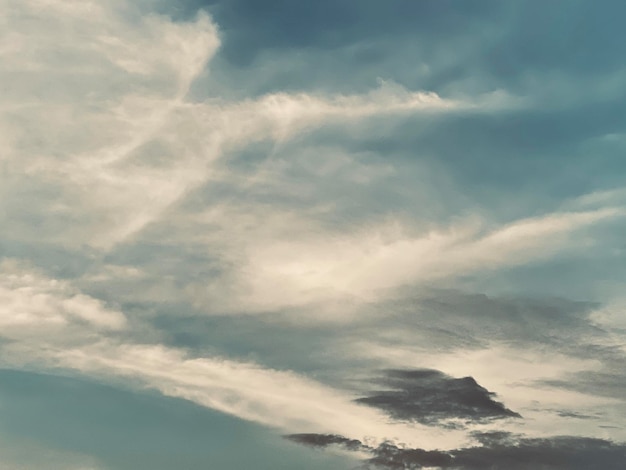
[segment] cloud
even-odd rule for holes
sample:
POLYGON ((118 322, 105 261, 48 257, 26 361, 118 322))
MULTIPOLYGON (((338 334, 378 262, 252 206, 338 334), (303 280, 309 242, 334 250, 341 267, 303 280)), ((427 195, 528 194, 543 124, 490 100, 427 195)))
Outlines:
POLYGON ((378 115, 444 110, 466 105, 426 92, 412 92, 386 81, 369 93, 359 95, 297 94, 276 93, 237 102, 214 100, 195 102, 187 96, 190 87, 214 55, 219 45, 217 29, 206 14, 200 14, 191 22, 177 23, 163 16, 126 14, 132 8, 123 1, 108 9, 94 2, 69 7, 61 2, 15 2, 4 0, 12 27, 4 53, 2 72, 8 87, 1 104, 7 111, 0 124, 7 139, 5 157, 8 162, 3 177, 3 202, 12 221, 8 237, 28 239, 28 227, 36 222, 52 242, 107 250, 154 222, 170 207, 211 177, 213 162, 227 154, 232 147, 242 147, 261 138, 288 139, 300 131, 332 121, 343 123, 378 115), (22 210, 25 199, 29 202, 27 211, 22 210))
POLYGON ((254 364, 217 357, 187 357, 183 351, 159 346, 135 344, 118 344, 101 341, 96 345, 64 350, 45 356, 46 361, 59 367, 67 368, 94 377, 135 382, 137 386, 155 389, 167 396, 183 398, 203 406, 284 431, 303 428, 353 434, 379 442, 390 433, 406 441, 412 441, 418 432, 424 445, 444 442, 449 444, 462 442, 467 438, 461 433, 453 430, 433 433, 420 425, 389 424, 383 415, 375 410, 352 403, 350 392, 336 389, 289 371, 271 370, 254 364))
POLYGON ((378 468, 401 469, 437 468, 444 469, 475 470, 490 468, 495 470, 539 468, 550 470, 600 468, 609 470, 620 469, 626 456, 626 445, 600 439, 561 436, 543 439, 531 438, 496 432, 492 433, 475 434, 481 445, 448 451, 426 450, 418 448, 400 447, 390 443, 384 443, 376 447, 371 447, 354 440, 335 435, 294 434, 286 437, 298 443, 316 447, 339 446, 352 451, 368 451, 371 456, 366 462, 378 468))
MULTIPOLYGON (((129 3, 117 2, 104 6, 97 2, 16 2, 4 0, 4 9, 9 14, 11 45, 4 52, 1 71, 7 87, 0 105, 6 110, 0 123, 3 135, 10 137, 4 151, 5 167, 2 192, 5 222, 10 228, 6 238, 33 239, 28 233, 33 224, 38 225, 48 241, 71 246, 108 246, 140 228, 175 200, 193 177, 188 169, 169 167, 166 171, 138 162, 142 149, 169 127, 173 111, 179 106, 191 83, 219 44, 214 26, 206 15, 199 15, 194 22, 176 24, 163 17, 131 15, 124 10, 133 10, 129 3)), ((165 143, 152 149, 164 159, 172 149, 165 143)))
POLYGON ((568 374, 564 379, 550 380, 542 381, 545 385, 567 389, 582 392, 591 395, 598 395, 622 400, 624 387, 626 386, 626 376, 618 365, 624 358, 622 354, 617 357, 616 367, 611 370, 611 368, 583 371, 568 374))
POLYGON ((350 235, 332 234, 295 240, 267 240, 253 246, 244 281, 250 286, 249 308, 272 309, 284 304, 293 305, 343 295, 349 298, 373 300, 385 296, 385 292, 404 286, 458 277, 480 271, 496 270, 530 262, 580 248, 588 241, 575 236, 582 230, 623 215, 621 209, 608 208, 595 211, 548 214, 542 217, 518 220, 506 225, 487 230, 474 220, 417 235, 410 234, 411 229, 395 221, 350 235))
MULTIPOLYGON (((8 86, 0 104, 7 112, 0 119, 0 127, 7 138, 2 174, 2 214, 7 230, 3 236, 10 244, 37 245, 41 239, 74 257, 77 252, 93 270, 83 279, 56 279, 40 267, 31 268, 8 262, 1 267, 6 275, 1 293, 6 306, 2 316, 3 363, 16 367, 64 369, 113 380, 132 377, 140 384, 248 419, 276 427, 291 428, 296 422, 343 432, 356 426, 377 436, 387 427, 382 414, 351 403, 351 396, 293 373, 264 369, 253 363, 215 358, 190 358, 183 350, 138 342, 142 319, 130 318, 119 309, 114 294, 109 304, 82 287, 90 282, 110 281, 111 264, 103 258, 167 216, 188 194, 211 178, 212 163, 231 149, 262 139, 287 140, 320 124, 350 122, 375 116, 453 110, 458 103, 424 92, 411 92, 388 81, 366 94, 272 94, 235 103, 222 100, 193 101, 188 94, 191 85, 207 65, 219 44, 218 31, 207 14, 199 14, 191 21, 178 23, 164 16, 142 14, 125 1, 105 6, 97 2, 4 1, 11 25, 1 72, 8 86)), ((145 266, 122 270, 131 279, 146 279, 145 266)))
POLYGON ((455 426, 459 422, 476 422, 501 418, 522 418, 519 414, 508 409, 501 403, 493 399, 494 394, 478 384, 472 377, 454 378, 435 370, 424 369, 420 370, 388 370, 383 377, 374 382, 392 390, 375 391, 355 401, 381 409, 397 420, 417 421, 426 424, 435 424, 455 426))
POLYGON ((124 329, 127 321, 123 313, 108 307, 99 300, 81 293, 69 283, 50 278, 13 260, 3 260, 0 264, 0 272, 2 276, 0 283, 0 322, 3 337, 11 339, 20 339, 30 334, 47 334, 53 336, 53 332, 65 336, 64 329, 71 327, 92 329, 96 331, 112 331, 124 329))
POLYGON ((368 0, 353 8, 324 1, 313 4, 210 2, 2 0, 0 120, 0 245, 8 260, 0 264, 0 349, 4 366, 68 373, 130 387, 149 388, 286 432, 331 433, 336 444, 361 442, 375 450, 387 437, 392 443, 374 456, 419 464, 483 458, 468 447, 471 431, 516 431, 526 436, 483 443, 483 447, 544 454, 543 447, 594 446, 582 436, 622 436, 624 348, 618 307, 606 307, 619 304, 624 275, 624 205, 623 182, 623 73, 616 46, 623 42, 613 15, 575 3, 566 19, 559 4, 543 10, 507 2, 418 2, 395 10, 368 0), (380 379, 380 392, 360 389, 376 368, 421 370, 380 379), (528 49, 528 26, 532 21, 538 32, 528 49), (463 420, 464 430, 437 426, 463 420), (526 420, 494 419, 520 412, 526 420), (558 38, 585 42, 574 49, 558 38), (404 455, 399 441, 416 449, 404 455), (554 440, 565 432, 574 440, 554 440))
MULTIPOLYGON (((143 389, 154 389, 167 396, 181 398, 243 419, 286 431, 302 428, 318 431, 349 433, 378 440, 391 433, 409 441, 420 427, 389 424, 381 412, 353 403, 351 392, 334 388, 291 371, 265 368, 255 363, 234 360, 218 356, 196 358, 183 349, 138 342, 135 338, 143 325, 128 321, 122 312, 110 309, 95 299, 79 291, 68 282, 48 278, 36 271, 6 260, 2 265, 4 283, 0 288, 5 309, 0 316, 3 326, 0 335, 3 366, 23 368, 30 370, 58 370, 143 389)), ((423 442, 462 442, 465 438, 459 432, 426 433, 426 428, 422 426, 423 442)))
MULTIPOLYGON (((467 440, 467 434, 454 429, 437 431, 425 426, 388 422, 383 414, 352 402, 353 392, 319 382, 297 373, 272 369, 254 363, 214 356, 195 356, 183 349, 139 342, 136 338, 144 326, 134 323, 126 324, 125 316, 81 292, 66 281, 58 281, 13 262, 4 262, 6 284, 3 294, 11 305, 22 305, 32 320, 26 326, 10 324, 1 334, 9 342, 2 345, 4 361, 14 366, 61 369, 116 383, 121 380, 136 387, 155 389, 166 395, 183 398, 207 407, 289 432, 299 429, 353 436, 377 443, 392 435, 399 441, 434 449, 446 442, 448 449, 467 440), (52 313, 41 305, 56 305, 53 317, 61 326, 55 329, 45 325, 46 318, 52 313), (110 326, 124 327, 116 336, 110 326), (111 320, 124 319, 119 325, 111 320)), ((362 402, 377 406, 397 419, 407 419, 429 424, 452 422, 460 419, 473 426, 492 416, 515 416, 513 412, 493 400, 489 392, 470 379, 456 379, 432 370, 413 373, 392 373, 380 382, 390 389, 368 395, 362 402), (448 400, 437 399, 437 393, 446 395, 448 400)), ((469 300, 476 301, 486 320, 491 321, 494 315, 511 315, 511 305, 537 311, 538 315, 511 316, 508 321, 513 325, 524 319, 544 322, 545 311, 553 310, 551 321, 563 328, 569 322, 560 323, 556 315, 573 315, 571 325, 574 332, 588 312, 590 306, 555 302, 551 304, 525 303, 458 296, 468 307, 473 306, 469 300)), ((461 314, 453 301, 445 319, 441 309, 435 314, 447 321, 461 314)), ((481 330, 481 317, 477 314, 475 333, 481 330)), ((438 305, 425 297, 424 307, 438 305)), ((443 297, 439 293, 435 298, 441 307, 443 297)), ((476 361, 462 363, 470 369, 476 361)), ((133 271, 126 274, 132 278, 139 273, 133 271)), ((460 356, 457 352, 451 358, 457 362, 460 356)), ((547 396, 540 394, 542 402, 545 406, 547 396)), ((398 343, 396 350, 402 350, 402 343, 398 343)), ((562 425, 569 421, 564 416, 562 425)), ((545 409, 538 414, 545 416, 545 409)), ((7 319, 16 317, 6 314, 7 319)))
MULTIPOLYGON (((607 325, 599 326, 593 318, 598 304, 550 298, 522 298, 479 295, 449 290, 434 290, 410 288, 391 300, 370 305, 351 318, 346 326, 336 323, 324 334, 331 339, 321 348, 333 357, 339 357, 360 379, 358 391, 361 397, 380 396, 383 406, 389 402, 402 414, 402 400, 407 398, 407 409, 411 409, 411 394, 400 388, 379 386, 376 393, 368 382, 372 369, 405 369, 424 368, 438 370, 452 377, 472 376, 483 388, 497 392, 499 401, 505 403, 507 408, 521 414, 525 419, 467 423, 470 429, 508 430, 543 437, 564 434, 581 436, 610 436, 618 440, 626 439, 621 421, 625 415, 624 401, 619 395, 624 357, 619 345, 621 334, 607 325), (615 426, 609 435, 605 431, 605 425, 615 426)), ((324 368, 341 383, 353 384, 339 370, 324 368)), ((307 365, 316 364, 315 355, 307 365)))
POLYGON ((349 439, 339 435, 323 434, 302 433, 300 434, 292 434, 285 436, 288 439, 298 443, 314 447, 326 447, 332 445, 337 445, 352 451, 356 451, 369 448, 358 440, 354 439, 349 439))
MULTIPOLYGON (((483 387, 498 394, 497 400, 524 416, 524 420, 500 420, 479 424, 490 429, 506 429, 538 436, 560 434, 604 436, 603 425, 618 426, 624 415, 623 402, 616 394, 619 387, 601 392, 574 386, 579 373, 604 371, 620 377, 623 357, 607 351, 607 346, 622 337, 615 331, 597 325, 593 319, 598 304, 554 298, 498 297, 459 291, 411 287, 396 297, 356 308, 349 304, 339 311, 340 318, 332 318, 327 312, 318 312, 316 307, 253 315, 204 316, 193 311, 174 316, 169 312, 185 309, 184 305, 157 307, 159 312, 150 323, 155 329, 155 337, 163 344, 189 350, 196 356, 222 354, 257 361, 268 367, 302 371, 335 388, 350 390, 353 397, 365 397, 372 394, 372 370, 428 368, 441 371, 451 377, 471 376, 483 387), (563 415, 563 411, 594 417, 585 420, 563 415), (551 381, 563 382, 559 387, 550 385, 551 381), (319 317, 324 314, 329 315, 324 322, 319 317)), ((626 439, 624 431, 615 429, 610 433, 616 439, 626 439)), ((393 388, 379 385, 377 389, 394 393, 393 388)), ((596 381, 597 391, 605 382, 596 381)), ((471 430, 478 425, 467 423, 471 430)))

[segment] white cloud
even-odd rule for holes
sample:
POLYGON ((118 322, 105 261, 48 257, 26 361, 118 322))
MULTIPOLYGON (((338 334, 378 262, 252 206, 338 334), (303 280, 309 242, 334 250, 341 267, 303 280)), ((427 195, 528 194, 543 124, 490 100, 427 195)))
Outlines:
POLYGON ((592 211, 548 214, 541 217, 520 220, 485 231, 485 222, 471 220, 446 229, 434 230, 428 233, 412 235, 409 228, 396 221, 349 235, 329 232, 311 236, 302 233, 300 238, 278 239, 274 236, 259 240, 248 248, 249 260, 244 272, 243 305, 260 310, 299 305, 322 300, 330 300, 342 297, 370 301, 390 293, 384 292, 408 284, 430 282, 488 270, 506 268, 552 257, 557 254, 586 247, 594 240, 579 236, 581 230, 624 215, 621 209, 605 208, 592 211))
POLYGON ((49 241, 67 246, 86 245, 105 250, 124 240, 163 215, 165 210, 212 175, 212 163, 234 146, 244 146, 254 140, 270 138, 283 140, 309 128, 333 121, 340 123, 377 115, 456 109, 467 105, 443 99, 432 93, 410 92, 387 81, 366 95, 342 96, 291 95, 279 93, 235 103, 212 101, 191 104, 186 97, 189 87, 202 72, 220 44, 217 31, 207 14, 200 14, 193 22, 181 23, 158 15, 141 16, 128 2, 118 1, 107 4, 99 2, 30 1, 2 0, 2 8, 6 12, 0 73, 5 87, 1 100, 0 136, 4 145, 1 198, 11 222, 7 235, 16 238, 29 237, 29 228, 36 222, 49 241))
POLYGON ((201 405, 279 429, 284 432, 331 432, 379 442, 391 437, 431 448, 457 445, 467 441, 467 437, 461 432, 430 429, 424 426, 389 423, 384 415, 373 409, 352 403, 352 394, 331 388, 292 372, 266 369, 252 363, 245 363, 219 358, 188 358, 182 351, 158 346, 136 345, 119 345, 103 342, 95 346, 61 351, 53 357, 59 365, 77 370, 88 375, 128 380, 158 390, 166 395, 188 399, 201 405))
POLYGON ((3 203, 12 223, 4 221, 10 228, 8 235, 19 238, 27 234, 32 223, 38 223, 49 241, 69 245, 108 246, 142 227, 182 194, 189 182, 195 180, 194 168, 185 167, 185 154, 177 155, 181 149, 155 148, 149 158, 171 158, 167 166, 158 172, 151 163, 136 162, 145 153, 140 149, 154 140, 171 124, 170 114, 179 106, 194 78, 201 72, 219 44, 215 28, 205 14, 192 23, 175 23, 163 16, 136 17, 123 14, 130 4, 116 1, 106 6, 100 2, 24 1, 3 0, 7 28, 2 29, 12 47, 4 48, 0 70, 6 88, 0 103, 3 113, 0 123, 0 132, 6 144, 3 152, 5 163, 1 174, 3 203))
POLYGON ((392 437, 429 447, 454 446, 467 441, 462 432, 433 431, 425 427, 389 423, 384 415, 375 410, 353 403, 351 393, 334 389, 290 371, 267 369, 253 363, 236 361, 218 357, 189 357, 183 350, 157 345, 139 344, 130 339, 125 329, 124 336, 117 336, 109 330, 124 327, 125 319, 121 312, 108 309, 99 301, 79 292, 66 282, 49 278, 10 261, 2 263, 0 296, 3 306, 0 310, 0 339, 8 339, 6 343, 0 342, 1 362, 4 367, 73 371, 89 377, 116 382, 122 381, 128 386, 155 389, 166 395, 190 400, 198 404, 288 432, 332 432, 371 439, 376 442, 392 437))
POLYGON ((2 330, 0 336, 11 339, 18 339, 34 335, 47 335, 50 341, 54 341, 55 335, 61 335, 65 340, 70 326, 80 327, 80 324, 87 324, 90 329, 107 331, 124 329, 126 318, 121 312, 107 307, 99 300, 81 293, 66 282, 49 278, 12 260, 5 260, 0 263, 0 326, 2 330))

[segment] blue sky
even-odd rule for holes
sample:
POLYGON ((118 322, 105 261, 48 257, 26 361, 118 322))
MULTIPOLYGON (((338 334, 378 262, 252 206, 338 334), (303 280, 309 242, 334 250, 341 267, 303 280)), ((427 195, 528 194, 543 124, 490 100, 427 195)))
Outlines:
POLYGON ((626 294, 626 188, 626 129, 623 6, 621 2, 418 1, 98 0, 2 0, 0 99, 0 469, 246 469, 461 468, 619 469, 626 457, 626 294))

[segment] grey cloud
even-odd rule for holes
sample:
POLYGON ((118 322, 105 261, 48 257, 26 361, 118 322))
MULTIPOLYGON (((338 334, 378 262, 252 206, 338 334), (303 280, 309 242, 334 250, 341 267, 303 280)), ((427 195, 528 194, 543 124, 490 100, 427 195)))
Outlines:
POLYGON ((494 394, 478 384, 472 377, 454 378, 436 370, 423 369, 419 370, 388 370, 383 377, 374 382, 392 390, 387 390, 371 392, 367 397, 356 399, 357 402, 382 409, 395 419, 420 422, 426 424, 441 424, 450 419, 459 419, 466 422, 479 422, 502 418, 521 418, 519 414, 507 408, 501 403, 494 400, 494 394))
POLYGON ((161 306, 161 311, 152 319, 151 324, 163 343, 184 348, 199 356, 216 354, 220 352, 229 356, 242 358, 266 365, 273 368, 294 370, 314 374, 318 379, 324 378, 332 382, 343 376, 343 370, 351 360, 338 358, 332 345, 341 333, 329 325, 310 325, 303 329, 287 322, 277 313, 269 312, 262 315, 233 315, 205 317, 197 313, 185 313, 182 305, 176 310, 182 315, 174 317, 161 306))
MULTIPOLYGON (((579 413, 565 410, 560 410, 558 411, 557 412, 558 416, 567 418, 584 419, 582 420, 596 419, 599 417, 586 414, 579 413)), ((601 427, 603 426, 598 426, 601 427)))
MULTIPOLYGON (((599 306, 595 303, 555 299, 500 297, 448 289, 409 289, 399 293, 392 299, 362 307, 359 316, 346 323, 301 323, 289 319, 314 315, 320 306, 265 312, 261 315, 219 315, 219 311, 208 317, 183 299, 164 301, 160 303, 133 303, 134 291, 145 292, 149 285, 131 282, 124 287, 115 288, 115 292, 129 292, 122 309, 131 312, 142 306, 150 310, 148 322, 156 337, 166 344, 187 349, 194 355, 212 354, 220 350, 235 357, 251 358, 270 367, 303 370, 350 388, 354 387, 341 372, 344 367, 367 374, 375 367, 389 367, 388 362, 376 362, 376 358, 354 354, 353 346, 366 339, 375 345, 397 349, 409 348, 416 351, 446 352, 462 350, 478 350, 496 342, 526 349, 545 348, 575 357, 596 358, 607 364, 618 364, 622 356, 613 349, 610 355, 602 344, 607 338, 607 332, 591 322, 589 315, 599 306)), ((203 278, 203 274, 194 267, 195 261, 190 257, 188 271, 181 265, 163 262, 158 266, 163 279, 174 279, 183 284, 192 280, 188 273, 203 278)), ((164 280, 158 293, 166 296, 167 286, 164 280)), ((104 294, 110 284, 104 282, 98 289, 104 294)), ((419 367, 421 364, 403 364, 399 367, 419 367)), ((445 384, 445 377, 438 377, 439 384, 445 384)))
POLYGON ((301 433, 297 434, 286 435, 285 437, 290 440, 297 443, 309 446, 322 448, 335 445, 354 451, 370 449, 359 440, 346 438, 342 436, 334 434, 301 433))
POLYGON ((479 446, 458 449, 447 451, 400 447, 388 442, 375 447, 368 446, 354 440, 334 435, 297 434, 286 437, 296 442, 315 447, 339 446, 349 450, 366 450, 373 456, 364 463, 366 467, 394 469, 415 469, 435 467, 442 469, 471 470, 483 470, 487 468, 495 470, 526 470, 530 468, 548 470, 588 470, 592 469, 613 470, 621 469, 626 458, 626 444, 615 443, 608 440, 567 436, 558 436, 546 438, 528 438, 504 432, 475 434, 475 438, 480 442, 479 446))
POLYGON ((37 266, 53 277, 63 279, 74 279, 79 277, 87 271, 97 257, 97 254, 85 247, 78 249, 76 247, 68 248, 42 240, 32 241, 28 241, 15 237, 5 236, 0 239, 0 252, 7 258, 24 259, 37 266))
POLYGON ((557 298, 533 298, 492 296, 484 294, 469 293, 451 289, 419 289, 415 293, 383 303, 380 308, 385 309, 405 327, 418 329, 424 324, 429 328, 450 332, 452 341, 454 333, 481 341, 499 340, 521 344, 536 343, 558 347, 569 348, 573 341, 588 340, 605 338, 606 332, 591 322, 589 316, 599 305, 593 302, 574 301, 557 298))
POLYGON ((484 439, 483 446, 456 450, 449 452, 425 452, 419 449, 400 449, 393 445, 384 445, 375 450, 375 456, 370 461, 376 465, 388 468, 421 468, 435 464, 445 469, 480 470, 487 468, 507 470, 537 468, 548 470, 579 470, 595 468, 606 470, 617 470, 621 468, 626 457, 626 446, 599 439, 571 437, 556 437, 552 438, 523 438, 516 440, 484 439))
POLYGON ((624 402, 626 387, 626 374, 623 369, 623 364, 626 363, 626 358, 623 354, 621 357, 621 368, 609 369, 593 371, 585 371, 574 374, 568 374, 566 380, 553 380, 541 381, 540 384, 576 391, 595 396, 601 396, 618 399, 624 402))

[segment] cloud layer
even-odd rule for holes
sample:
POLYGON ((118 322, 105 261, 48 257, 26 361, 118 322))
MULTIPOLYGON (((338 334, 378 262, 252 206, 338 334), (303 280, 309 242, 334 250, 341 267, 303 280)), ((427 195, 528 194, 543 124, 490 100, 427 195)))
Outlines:
MULTIPOLYGON (((624 284, 626 277, 624 162, 625 132, 622 4, 610 0, 602 9, 579 1, 536 6, 510 1, 469 3, 460 1, 380 2, 185 1, 1 0, 0 78, 0 361, 6 396, 0 403, 0 415, 20 400, 11 387, 32 379, 41 385, 76 380, 76 391, 108 383, 101 396, 159 397, 172 408, 183 409, 182 400, 258 427, 240 447, 285 433, 295 441, 344 453, 319 462, 350 466, 355 459, 386 468, 619 468, 626 440, 624 284)), ((47 434, 0 428, 0 449, 12 448, 10 468, 39 468, 41 460, 26 457, 40 452, 59 468, 129 469, 129 456, 47 434)), ((224 422, 214 414, 197 426, 215 436, 224 422)), ((291 450, 295 462, 309 451, 292 445, 291 450)), ((167 451, 174 456, 185 445, 177 440, 167 451)))
POLYGON ((413 469, 428 468, 474 470, 487 468, 500 469, 514 469, 543 468, 548 470, 600 468, 612 470, 620 468, 626 455, 626 447, 599 439, 564 437, 556 437, 549 439, 539 439, 523 438, 505 433, 488 433, 476 436, 482 445, 446 452, 400 447, 389 443, 385 443, 375 448, 365 445, 358 441, 348 439, 335 435, 295 434, 287 437, 292 440, 313 447, 339 446, 351 451, 364 451, 372 456, 366 461, 378 468, 399 469, 413 469))

